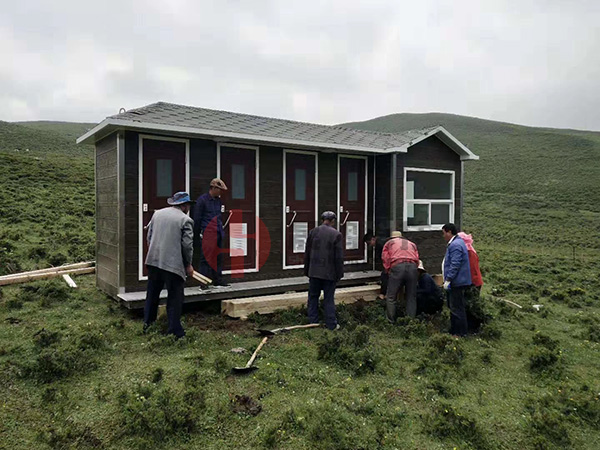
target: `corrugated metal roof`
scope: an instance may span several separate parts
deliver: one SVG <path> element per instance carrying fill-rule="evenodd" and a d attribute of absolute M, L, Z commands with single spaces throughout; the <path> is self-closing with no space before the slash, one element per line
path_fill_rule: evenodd
<path fill-rule="evenodd" d="M 247 135 L 254 135 L 258 138 L 265 137 L 287 140 L 300 140 L 314 143 L 343 145 L 369 148 L 382 150 L 401 147 L 437 128 L 433 127 L 399 133 L 386 133 L 358 130 L 348 128 L 340 126 L 331 126 L 293 121 L 210 109 L 159 102 L 109 117 L 109 119 L 170 126 L 185 127 L 192 129 L 206 129 L 229 133 L 235 133 Z"/>

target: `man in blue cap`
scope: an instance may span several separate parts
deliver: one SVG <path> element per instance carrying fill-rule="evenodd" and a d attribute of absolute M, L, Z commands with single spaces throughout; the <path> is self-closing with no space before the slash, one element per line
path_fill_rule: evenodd
<path fill-rule="evenodd" d="M 318 323 L 318 304 L 321 291 L 323 291 L 324 299 L 323 303 L 326 325 L 331 330 L 338 329 L 334 299 L 334 295 L 337 282 L 342 278 L 344 273 L 343 262 L 343 255 L 342 234 L 335 228 L 336 214 L 331 211 L 326 211 L 321 215 L 322 224 L 311 231 L 307 239 L 304 258 L 304 274 L 309 277 L 308 310 L 308 318 L 311 323 Z"/>
<path fill-rule="evenodd" d="M 173 334 L 178 338 L 184 337 L 185 333 L 180 321 L 184 296 L 184 286 L 186 275 L 191 276 L 194 270 L 192 265 L 194 221 L 188 216 L 190 205 L 194 203 L 187 192 L 178 192 L 166 200 L 169 206 L 156 211 L 147 227 L 148 252 L 145 263 L 148 270 L 148 280 L 146 301 L 144 311 L 144 331 L 156 320 L 161 291 L 165 285 L 168 292 L 167 302 L 168 334 Z"/>

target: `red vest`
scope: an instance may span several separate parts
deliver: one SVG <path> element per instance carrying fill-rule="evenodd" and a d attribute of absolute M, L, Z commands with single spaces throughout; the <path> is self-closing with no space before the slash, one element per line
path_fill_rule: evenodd
<path fill-rule="evenodd" d="M 468 252 L 470 265 L 471 278 L 473 286 L 479 287 L 483 285 L 482 277 L 479 265 L 479 258 L 477 254 L 473 251 L 469 250 Z"/>

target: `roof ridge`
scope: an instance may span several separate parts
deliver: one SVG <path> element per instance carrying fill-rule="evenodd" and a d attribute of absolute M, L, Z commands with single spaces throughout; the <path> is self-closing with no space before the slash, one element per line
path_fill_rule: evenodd
<path fill-rule="evenodd" d="M 262 116 L 253 114 L 236 112 L 219 109 L 206 108 L 161 101 L 157 102 L 127 111 L 130 112 L 158 105 L 163 105 L 187 108 L 194 110 L 199 110 L 238 115 L 250 118 L 263 120 L 265 119 L 288 123 L 323 127 L 329 129 L 335 129 L 347 131 L 354 133 L 372 135 L 393 137 L 405 134 L 413 131 L 417 132 L 426 129 L 427 127 L 406 130 L 402 132 L 384 132 L 372 130 L 365 130 L 347 127 L 340 125 L 328 125 L 311 122 L 300 121 L 266 116 Z M 436 128 L 439 126 L 431 127 L 431 129 Z"/>

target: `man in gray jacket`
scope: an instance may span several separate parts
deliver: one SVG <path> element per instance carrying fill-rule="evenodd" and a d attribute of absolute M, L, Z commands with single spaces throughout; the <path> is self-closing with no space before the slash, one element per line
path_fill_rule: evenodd
<path fill-rule="evenodd" d="M 336 214 L 331 211 L 325 211 L 321 217 L 323 224 L 310 231 L 306 244 L 304 259 L 304 274 L 309 277 L 308 310 L 308 318 L 311 323 L 318 323 L 318 302 L 321 291 L 323 291 L 326 326 L 331 330 L 338 328 L 335 309 L 334 296 L 336 284 L 343 276 L 344 271 L 343 264 L 343 255 L 342 234 L 334 228 Z"/>
<path fill-rule="evenodd" d="M 173 334 L 178 338 L 184 337 L 185 333 L 180 321 L 184 296 L 184 286 L 186 275 L 191 276 L 194 270 L 192 265 L 193 247 L 193 236 L 194 222 L 188 215 L 192 201 L 188 193 L 184 192 L 178 192 L 166 201 L 171 207 L 164 208 L 156 211 L 147 227 L 148 252 L 145 263 L 148 270 L 148 278 L 147 293 L 144 311 L 144 331 L 156 320 L 160 294 L 165 285 L 168 292 L 167 302 L 168 334 Z"/>

